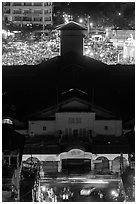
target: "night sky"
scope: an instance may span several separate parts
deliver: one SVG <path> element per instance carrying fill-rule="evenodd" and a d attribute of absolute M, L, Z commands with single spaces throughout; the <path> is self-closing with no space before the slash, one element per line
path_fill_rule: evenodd
<path fill-rule="evenodd" d="M 79 17 L 80 18 L 83 18 L 88 16 L 89 15 L 91 16 L 91 20 L 92 20 L 94 24 L 98 25 L 98 24 L 106 26 L 107 25 L 109 26 L 114 25 L 122 27 L 125 27 L 131 24 L 132 24 L 133 27 L 135 23 L 135 3 L 133 2 L 60 2 L 62 3 L 56 2 L 54 7 L 55 11 L 65 12 L 68 14 L 73 16 L 73 20 L 77 21 Z M 121 13 L 120 17 L 119 14 L 119 13 Z"/>

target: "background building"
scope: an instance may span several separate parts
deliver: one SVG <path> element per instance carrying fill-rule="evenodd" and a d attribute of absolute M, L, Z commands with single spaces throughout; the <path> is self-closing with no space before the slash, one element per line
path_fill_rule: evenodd
<path fill-rule="evenodd" d="M 11 23 L 15 25 L 20 25 L 21 27 L 26 25 L 29 26 L 39 26 L 39 25 L 43 26 L 43 28 L 47 26 L 48 25 L 52 26 L 53 22 L 52 21 L 52 15 L 53 3 L 51 2 L 3 2 L 3 21 L 6 23 Z"/>

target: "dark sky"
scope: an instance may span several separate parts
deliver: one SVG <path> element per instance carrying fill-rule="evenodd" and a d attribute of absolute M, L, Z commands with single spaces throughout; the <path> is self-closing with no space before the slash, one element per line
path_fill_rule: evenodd
<path fill-rule="evenodd" d="M 135 18 L 135 3 L 133 2 L 63 2 L 59 3 L 57 1 L 56 5 L 58 4 L 60 9 L 68 14 L 69 14 L 73 16 L 73 20 L 78 20 L 76 19 L 78 16 L 82 17 L 90 15 L 91 16 L 93 21 L 100 21 L 101 18 L 104 18 L 104 21 L 112 21 L 113 18 L 115 22 L 110 22 L 113 24 L 114 24 L 120 20 L 126 25 L 130 23 L 134 24 Z M 119 11 L 122 15 L 120 16 L 118 16 Z"/>

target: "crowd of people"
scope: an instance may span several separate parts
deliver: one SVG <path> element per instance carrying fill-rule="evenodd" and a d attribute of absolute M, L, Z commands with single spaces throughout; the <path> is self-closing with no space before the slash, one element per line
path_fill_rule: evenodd
<path fill-rule="evenodd" d="M 40 39 L 39 41 L 13 41 L 5 43 L 3 43 L 2 64 L 5 65 L 25 65 L 23 64 L 29 65 L 33 65 L 41 63 L 43 61 L 45 61 L 58 55 L 59 54 L 58 41 L 54 39 L 55 40 L 44 40 Z"/>
<path fill-rule="evenodd" d="M 46 61 L 56 56 L 60 55 L 59 51 L 60 49 L 60 42 L 58 37 L 56 36 L 52 37 L 48 36 L 49 37 L 44 37 L 41 35 L 40 39 L 34 40 L 16 40 L 14 38 L 10 40 L 3 40 L 2 47 L 2 65 L 8 66 L 15 65 L 34 65 L 39 64 L 44 61 Z M 84 52 L 83 54 L 100 61 L 107 64 L 118 64 L 116 63 L 125 64 L 133 64 L 135 63 L 135 59 L 124 59 L 123 56 L 122 51 L 115 47 L 112 42 L 106 39 L 102 40 L 96 40 L 89 37 L 85 39 L 84 46 Z"/>

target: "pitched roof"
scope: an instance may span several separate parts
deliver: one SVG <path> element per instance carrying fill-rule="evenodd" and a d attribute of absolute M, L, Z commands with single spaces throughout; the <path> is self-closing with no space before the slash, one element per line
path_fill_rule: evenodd
<path fill-rule="evenodd" d="M 58 26 L 57 25 L 57 30 L 87 30 L 87 28 L 86 27 L 81 25 L 76 22 L 72 21 L 71 21 L 66 24 L 62 24 Z"/>
<path fill-rule="evenodd" d="M 46 105 L 48 107 L 56 104 L 57 100 L 57 89 L 58 91 L 59 101 L 61 98 L 60 93 L 69 89 L 73 88 L 77 88 L 87 92 L 88 94 L 88 98 L 87 100 L 91 101 L 93 97 L 92 95 L 92 91 L 94 88 L 94 102 L 95 104 L 110 110 L 113 112 L 119 112 L 122 117 L 127 117 L 127 119 L 134 118 L 134 107 L 135 69 L 134 65 L 129 66 L 121 65 L 109 66 L 85 56 L 80 56 L 76 53 L 70 52 L 60 56 L 56 57 L 44 63 L 38 65 L 30 66 L 25 65 L 23 66 L 3 66 L 2 75 L 3 90 L 6 94 L 3 95 L 3 104 L 11 104 L 16 106 L 17 110 L 19 110 L 21 117 L 37 110 L 44 109 Z M 77 97 L 77 93 L 75 96 Z"/>
<path fill-rule="evenodd" d="M 95 112 L 95 114 L 99 117 L 105 118 L 106 119 L 110 118 L 112 119 L 116 118 L 116 115 L 110 111 L 91 103 L 86 101 L 86 100 L 81 99 L 76 97 L 72 97 L 57 104 L 45 109 L 40 110 L 42 111 L 35 112 L 29 115 L 28 114 L 28 118 L 36 119 L 40 119 L 44 118 L 44 119 L 51 116 L 55 116 L 55 113 L 59 111 L 68 112 L 72 111 L 72 110 L 76 112 L 78 111 L 83 112 Z"/>

